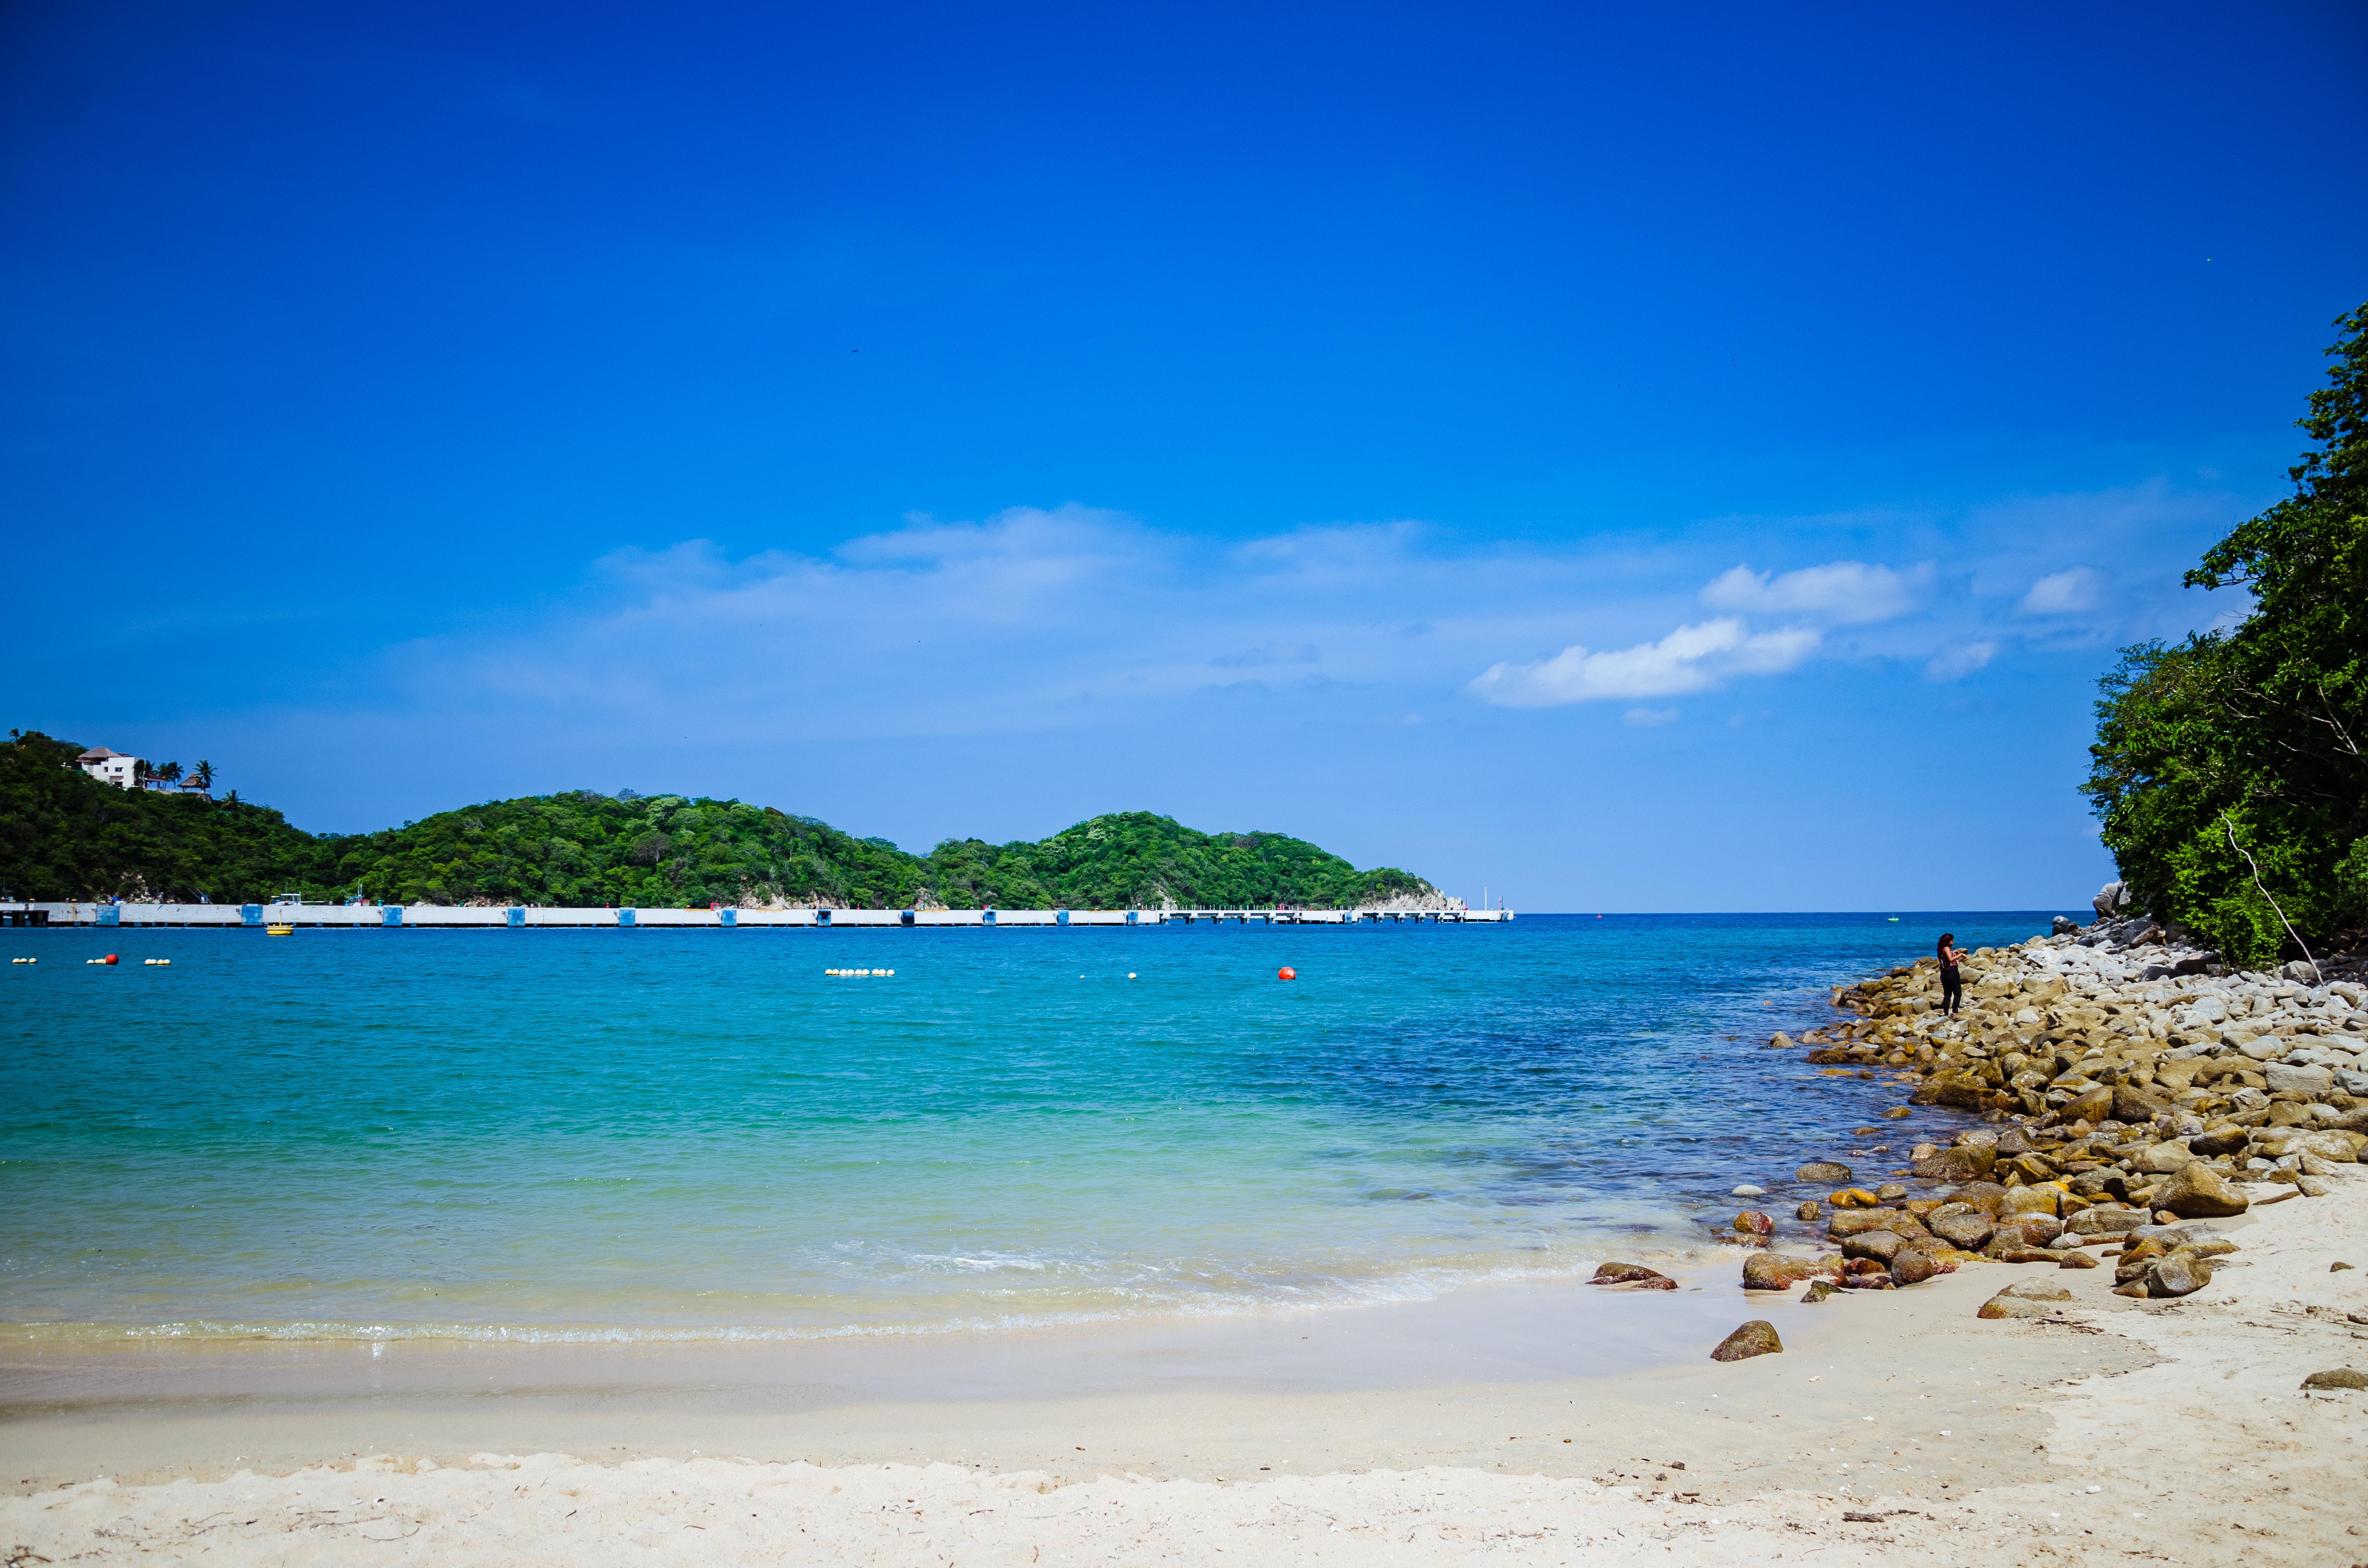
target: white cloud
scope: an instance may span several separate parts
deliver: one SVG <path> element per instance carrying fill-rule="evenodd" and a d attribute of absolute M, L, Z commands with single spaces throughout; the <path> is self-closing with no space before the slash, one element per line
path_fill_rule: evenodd
<path fill-rule="evenodd" d="M 1782 673 L 1797 665 L 1817 647 L 1821 639 L 1816 631 L 1801 627 L 1754 635 L 1739 619 L 1727 618 L 1678 628 L 1663 639 L 1616 651 L 1593 652 L 1576 644 L 1549 659 L 1520 665 L 1499 662 L 1474 680 L 1471 688 L 1494 705 L 1516 707 L 1558 706 L 1591 700 L 1666 697 L 1709 689 L 1729 676 Z"/>
<path fill-rule="evenodd" d="M 2103 579 L 2094 570 L 2082 566 L 2040 577 L 2024 597 L 2020 607 L 2023 613 L 2033 615 L 2055 615 L 2081 612 L 2096 608 Z"/>
<path fill-rule="evenodd" d="M 1622 722 L 1624 725 L 1640 728 L 1659 727 L 1675 723 L 1679 716 L 1679 710 L 1673 707 L 1663 709 L 1633 708 L 1622 714 Z"/>
<path fill-rule="evenodd" d="M 1913 609 L 1935 574 L 1928 562 L 1903 571 L 1851 561 L 1840 561 L 1775 574 L 1738 564 L 1705 585 L 1700 597 L 1710 608 L 1746 613 L 1810 615 L 1839 624 L 1863 624 L 1898 618 Z"/>
<path fill-rule="evenodd" d="M 1953 681 L 1974 673 L 1988 665 L 1999 651 L 1999 643 L 1991 638 L 1952 643 L 1940 651 L 1928 662 L 1924 672 L 1926 680 L 1939 682 Z"/>

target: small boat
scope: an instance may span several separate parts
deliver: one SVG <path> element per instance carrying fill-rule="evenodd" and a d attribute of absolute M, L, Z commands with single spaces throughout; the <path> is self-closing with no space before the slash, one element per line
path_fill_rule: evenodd
<path fill-rule="evenodd" d="M 293 934 L 294 926 L 290 924 L 276 924 L 266 926 L 267 936 L 285 936 Z"/>

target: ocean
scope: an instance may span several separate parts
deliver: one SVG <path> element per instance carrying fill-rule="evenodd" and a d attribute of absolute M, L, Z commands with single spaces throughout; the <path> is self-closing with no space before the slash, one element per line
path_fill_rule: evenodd
<path fill-rule="evenodd" d="M 1765 1040 L 1828 1018 L 1827 988 L 1927 952 L 1943 928 L 1974 948 L 2042 933 L 2052 912 L 1900 915 L 1525 916 L 1507 926 L 995 930 L 353 931 L 6 930 L 0 1007 L 0 1335 L 51 1344 L 130 1337 L 554 1341 L 800 1339 L 1416 1301 L 1479 1282 L 1582 1277 L 1605 1256 L 1680 1259 L 1707 1252 L 1746 1181 L 1774 1187 L 1813 1155 L 1885 1173 L 1914 1141 L 1964 1125 L 1945 1109 L 1879 1120 L 1901 1092 L 1880 1079 L 1823 1076 Z"/>

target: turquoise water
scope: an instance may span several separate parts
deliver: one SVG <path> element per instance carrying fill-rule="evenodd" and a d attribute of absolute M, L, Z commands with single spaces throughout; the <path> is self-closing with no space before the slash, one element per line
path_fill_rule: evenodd
<path fill-rule="evenodd" d="M 1605 1255 L 1700 1247 L 1744 1180 L 1772 1184 L 1808 1154 L 1871 1150 L 1850 1132 L 1898 1098 L 1878 1082 L 1820 1078 L 1765 1037 L 1826 1017 L 1826 987 L 1917 955 L 1946 926 L 1966 946 L 2017 940 L 2046 927 L 2035 915 L 1530 917 L 1498 927 L 757 931 L 0 932 L 8 965 L 0 994 L 0 1321 L 38 1335 L 121 1332 L 538 1338 L 797 1336 L 1402 1300 L 1478 1280 L 1588 1272 Z M 1950 1114 L 1921 1111 L 1881 1135 L 1902 1147 Z M 894 977 L 836 979 L 825 968 L 860 966 Z"/>

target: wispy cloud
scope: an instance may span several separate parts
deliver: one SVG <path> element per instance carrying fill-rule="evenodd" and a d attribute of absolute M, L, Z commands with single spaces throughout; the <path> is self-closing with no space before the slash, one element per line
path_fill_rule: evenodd
<path fill-rule="evenodd" d="M 1934 579 L 1934 570 L 1929 562 L 1903 570 L 1853 561 L 1839 561 L 1783 573 L 1754 572 L 1745 563 L 1735 566 L 1704 586 L 1700 597 L 1709 608 L 1745 613 L 1816 617 L 1837 624 L 1865 624 L 1895 619 L 1913 611 Z"/>
<path fill-rule="evenodd" d="M 1924 673 L 1927 681 L 1946 682 L 1961 679 L 1987 666 L 1999 652 L 2000 644 L 1996 639 L 1979 639 L 1953 642 L 1944 647 L 1926 663 Z"/>
<path fill-rule="evenodd" d="M 1676 723 L 1679 717 L 1679 710 L 1673 707 L 1662 709 L 1637 708 L 1629 710 L 1622 714 L 1622 723 L 1629 727 L 1639 728 L 1661 727 Z"/>
<path fill-rule="evenodd" d="M 1576 643 L 1550 658 L 1527 664 L 1497 663 L 1473 680 L 1471 688 L 1494 705 L 1512 707 L 1552 707 L 1589 701 L 1672 696 L 1710 689 L 1732 676 L 1773 675 L 1794 667 L 1816 649 L 1821 637 L 1814 629 L 1799 628 L 1753 634 L 1739 619 L 1727 618 L 1679 628 L 1660 640 L 1620 650 L 1594 652 Z"/>
<path fill-rule="evenodd" d="M 2100 600 L 2102 580 L 2100 574 L 2089 567 L 2078 566 L 2039 578 L 2022 598 L 2019 607 L 2025 615 L 2050 616 L 2083 612 L 2094 608 Z"/>

